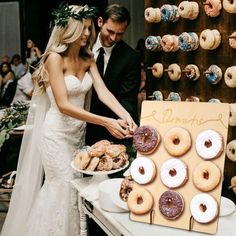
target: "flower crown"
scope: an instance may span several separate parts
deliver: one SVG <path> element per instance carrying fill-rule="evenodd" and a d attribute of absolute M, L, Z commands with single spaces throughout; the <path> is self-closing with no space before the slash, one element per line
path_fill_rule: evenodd
<path fill-rule="evenodd" d="M 54 25 L 62 27 L 65 27 L 67 24 L 70 16 L 76 20 L 82 21 L 84 19 L 96 17 L 95 16 L 98 10 L 94 7 L 88 7 L 88 5 L 86 5 L 79 10 L 73 10 L 73 7 L 68 5 L 68 3 L 61 3 L 59 7 L 52 12 L 52 14 L 54 18 Z"/>

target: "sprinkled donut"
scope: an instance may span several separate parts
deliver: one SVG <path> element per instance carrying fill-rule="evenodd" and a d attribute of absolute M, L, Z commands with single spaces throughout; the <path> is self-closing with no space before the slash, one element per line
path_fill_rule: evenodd
<path fill-rule="evenodd" d="M 187 65 L 184 69 L 186 77 L 190 79 L 191 80 L 195 81 L 196 80 L 200 77 L 200 73 L 199 69 L 196 65 L 192 64 L 188 64 L 190 65 Z"/>
<path fill-rule="evenodd" d="M 157 171 L 154 163 L 151 159 L 144 157 L 138 157 L 131 163 L 130 170 L 131 175 L 134 181 L 140 184 L 147 184 L 153 181 L 156 176 Z"/>
<path fill-rule="evenodd" d="M 208 70 L 204 72 L 205 74 L 205 76 L 209 83 L 210 82 L 211 84 L 215 84 L 219 83 L 222 78 L 222 72 L 221 68 L 216 65 L 212 65 L 207 69 Z"/>
<path fill-rule="evenodd" d="M 184 162 L 180 160 L 175 158 L 171 158 L 163 163 L 161 166 L 160 173 L 161 180 L 163 183 L 165 185 L 170 188 L 176 188 L 182 186 L 187 180 L 187 167 Z"/>
<path fill-rule="evenodd" d="M 229 38 L 229 44 L 231 48 L 236 49 L 236 31 L 232 33 Z"/>
<path fill-rule="evenodd" d="M 216 201 L 211 195 L 205 193 L 201 193 L 196 195 L 192 198 L 190 205 L 190 210 L 193 217 L 197 222 L 202 223 L 208 223 L 212 221 L 217 218 L 218 212 L 218 205 Z"/>
<path fill-rule="evenodd" d="M 133 145 L 136 150 L 142 154 L 146 154 L 147 155 L 153 153 L 156 149 L 160 141 L 160 136 L 156 129 L 152 127 L 147 125 L 144 125 L 139 127 L 134 131 L 133 140 Z"/>
<path fill-rule="evenodd" d="M 221 0 L 206 0 L 204 7 L 204 9 L 207 15 L 211 17 L 215 17 L 219 15 L 220 13 L 220 11 L 222 7 Z"/>
<path fill-rule="evenodd" d="M 206 192 L 213 190 L 219 183 L 221 178 L 221 173 L 219 168 L 217 165 L 210 161 L 202 161 L 204 162 L 200 162 L 195 168 L 193 172 L 193 182 L 196 187 L 200 190 Z"/>
<path fill-rule="evenodd" d="M 230 66 L 232 67 L 228 67 L 225 72 L 224 77 L 225 82 L 227 86 L 231 88 L 235 88 L 236 86 L 236 66 Z"/>
<path fill-rule="evenodd" d="M 174 220 L 178 218 L 182 213 L 184 208 L 184 201 L 182 197 L 178 192 L 171 190 L 167 191 L 165 191 L 161 196 L 159 200 L 159 209 L 162 214 L 168 219 L 170 220 Z"/>
<path fill-rule="evenodd" d="M 127 203 L 129 210 L 133 213 L 137 215 L 142 215 L 147 213 L 152 209 L 154 202 L 153 198 L 150 192 L 144 188 L 136 188 L 131 191 L 128 197 Z"/>
<path fill-rule="evenodd" d="M 232 161 L 236 161 L 236 140 L 234 140 L 230 141 L 227 145 L 226 150 L 226 156 Z"/>
<path fill-rule="evenodd" d="M 199 156 L 207 160 L 213 159 L 219 157 L 223 151 L 223 138 L 218 132 L 208 129 L 210 130 L 206 130 L 198 134 L 196 140 L 196 150 Z"/>
<path fill-rule="evenodd" d="M 160 51 L 162 50 L 161 41 L 161 37 L 159 36 L 148 36 L 145 41 L 145 46 L 147 50 L 154 51 Z"/>
<path fill-rule="evenodd" d="M 173 156 L 177 157 L 181 156 L 187 152 L 190 149 L 192 141 L 191 142 L 191 137 L 188 131 L 185 129 L 181 127 L 176 127 L 172 128 L 168 131 L 167 132 L 164 137 L 164 145 L 168 153 Z"/>
<path fill-rule="evenodd" d="M 133 189 L 134 181 L 131 176 L 126 176 L 121 183 L 120 190 L 119 194 L 122 200 L 126 202 L 127 202 L 128 198 L 128 197 L 130 193 Z"/>

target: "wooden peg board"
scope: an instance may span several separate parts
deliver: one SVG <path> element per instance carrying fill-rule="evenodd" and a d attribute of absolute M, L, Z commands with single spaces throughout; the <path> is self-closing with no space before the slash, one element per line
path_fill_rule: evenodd
<path fill-rule="evenodd" d="M 222 135 L 224 151 L 220 156 L 210 161 L 214 162 L 221 169 L 221 180 L 215 189 L 208 192 L 206 192 L 216 199 L 219 207 L 222 187 L 225 156 L 225 151 L 228 128 L 229 105 L 225 103 L 191 103 L 190 107 L 188 102 L 169 102 L 145 101 L 142 106 L 141 119 L 141 125 L 149 125 L 156 128 L 161 138 L 160 144 L 154 153 L 145 157 L 153 160 L 156 165 L 157 171 L 157 175 L 155 179 L 152 183 L 145 185 L 139 185 L 139 187 L 143 187 L 150 191 L 154 200 L 154 211 L 153 224 L 189 230 L 191 213 L 189 208 L 190 202 L 194 195 L 202 192 L 193 185 L 192 174 L 195 167 L 198 163 L 205 161 L 204 159 L 198 156 L 195 147 L 195 141 L 198 134 L 204 130 L 213 129 Z M 163 162 L 171 158 L 172 158 L 163 145 L 163 139 L 166 132 L 173 127 L 182 127 L 186 129 L 190 132 L 192 140 L 192 145 L 189 151 L 182 156 L 178 158 L 186 164 L 188 169 L 188 181 L 182 186 L 172 190 L 179 192 L 184 199 L 185 205 L 184 210 L 181 216 L 175 220 L 168 220 L 160 213 L 158 201 L 162 193 L 169 190 L 162 182 L 160 178 L 160 168 Z M 202 224 L 192 221 L 192 231 L 196 231 L 215 234 L 217 230 L 218 217 L 212 223 Z M 150 223 L 150 213 L 143 215 L 136 215 L 131 213 L 131 220 Z M 144 155 L 137 153 L 137 158 Z M 136 188 L 139 184 L 134 184 Z"/>

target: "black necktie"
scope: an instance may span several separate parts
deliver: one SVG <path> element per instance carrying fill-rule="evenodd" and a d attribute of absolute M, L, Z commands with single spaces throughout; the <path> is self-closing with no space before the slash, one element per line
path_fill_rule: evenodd
<path fill-rule="evenodd" d="M 102 77 L 103 77 L 104 69 L 104 52 L 105 52 L 103 47 L 101 47 L 97 58 L 96 62 L 98 69 L 99 72 Z"/>

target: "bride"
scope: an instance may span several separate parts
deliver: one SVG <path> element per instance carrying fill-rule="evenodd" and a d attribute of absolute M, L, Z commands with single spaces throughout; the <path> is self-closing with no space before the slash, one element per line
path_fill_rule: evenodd
<path fill-rule="evenodd" d="M 92 20 L 94 9 L 87 7 L 61 5 L 58 10 L 54 12 L 55 24 L 45 51 L 42 57 L 38 68 L 33 75 L 36 85 L 29 112 L 18 163 L 16 180 L 11 199 L 9 210 L 1 234 L 3 236 L 72 236 L 79 235 L 79 220 L 75 190 L 71 186 L 70 182 L 73 177 L 73 170 L 70 165 L 74 151 L 84 145 L 84 136 L 87 122 L 104 126 L 116 138 L 122 139 L 130 136 L 127 126 L 133 130 L 137 127 L 129 114 L 118 102 L 105 86 L 100 76 L 91 52 L 91 48 L 95 38 L 95 32 Z M 93 114 L 87 111 L 89 102 L 88 95 L 93 84 L 100 100 L 119 116 L 118 120 Z M 43 172 L 45 176 L 42 186 Z"/>

